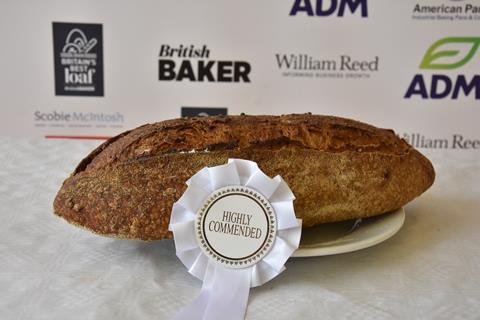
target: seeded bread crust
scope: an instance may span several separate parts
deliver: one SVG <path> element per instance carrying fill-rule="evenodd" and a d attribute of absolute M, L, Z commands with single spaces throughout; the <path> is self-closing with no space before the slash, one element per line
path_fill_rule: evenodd
<path fill-rule="evenodd" d="M 230 158 L 241 158 L 255 161 L 264 172 L 270 176 L 281 175 L 296 195 L 295 208 L 297 217 L 303 219 L 303 226 L 307 227 L 322 223 L 373 216 L 399 208 L 428 189 L 434 181 L 435 174 L 431 163 L 421 154 L 395 135 L 392 130 L 380 129 L 360 122 L 336 117 L 305 114 L 277 116 L 222 116 L 183 118 L 144 125 L 106 141 L 80 162 L 71 176 L 65 180 L 54 201 L 54 212 L 69 222 L 102 235 L 131 239 L 154 240 L 173 237 L 168 230 L 171 208 L 186 189 L 185 181 L 203 167 L 224 164 Z"/>

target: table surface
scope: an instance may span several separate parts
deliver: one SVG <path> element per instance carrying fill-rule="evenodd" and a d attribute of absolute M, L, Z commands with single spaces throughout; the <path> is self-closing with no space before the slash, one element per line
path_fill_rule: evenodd
<path fill-rule="evenodd" d="M 1 319 L 83 319 L 170 319 L 177 310 L 191 301 L 200 292 L 201 282 L 189 274 L 176 257 L 173 242 L 169 240 L 150 242 L 111 239 L 95 235 L 70 225 L 52 214 L 52 201 L 62 182 L 86 154 L 97 145 L 99 141 L 42 140 L 0 137 L 0 305 Z M 480 317 L 480 214 L 478 208 L 480 204 L 480 154 L 476 151 L 428 150 L 424 152 L 433 162 L 437 173 L 436 182 L 432 188 L 406 206 L 407 217 L 404 226 L 394 237 L 374 247 L 351 253 L 324 257 L 289 259 L 284 272 L 272 281 L 251 291 L 246 319 L 472 319 Z"/>

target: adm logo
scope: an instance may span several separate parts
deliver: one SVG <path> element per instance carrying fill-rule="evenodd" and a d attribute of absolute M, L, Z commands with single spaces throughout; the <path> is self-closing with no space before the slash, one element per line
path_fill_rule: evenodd
<path fill-rule="evenodd" d="M 305 14 L 309 16 L 319 16 L 317 17 L 334 16 L 343 17 L 346 12 L 349 13 L 354 14 L 359 11 L 362 18 L 364 18 L 368 16 L 367 0 L 315 0 L 295 0 L 289 15 L 294 17 L 298 14 Z"/>
<path fill-rule="evenodd" d="M 83 96 L 104 96 L 103 73 L 103 61 L 102 24 L 64 23 L 59 23 L 53 22 L 53 29 L 54 56 L 55 74 L 55 95 Z"/>
<path fill-rule="evenodd" d="M 437 41 L 428 49 L 420 65 L 420 69 L 427 70 L 435 70 L 439 71 L 432 74 L 416 74 L 410 84 L 404 97 L 408 99 L 414 96 L 418 96 L 424 99 L 443 99 L 445 98 L 456 99 L 460 96 L 474 96 L 476 100 L 480 100 L 480 75 L 476 74 L 469 78 L 462 74 L 457 74 L 445 73 L 451 70 L 455 70 L 464 66 L 468 63 L 475 57 L 480 44 L 480 37 L 448 37 Z M 459 49 L 467 47 L 467 51 L 462 53 Z"/>

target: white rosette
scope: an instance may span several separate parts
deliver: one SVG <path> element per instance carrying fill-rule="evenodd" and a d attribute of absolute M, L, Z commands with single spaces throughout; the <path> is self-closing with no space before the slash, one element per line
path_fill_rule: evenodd
<path fill-rule="evenodd" d="M 202 291 L 198 298 L 178 314 L 175 319 L 231 319 L 242 319 L 246 310 L 249 288 L 259 286 L 274 278 L 285 269 L 284 264 L 298 247 L 301 234 L 301 220 L 296 218 L 293 205 L 294 196 L 287 184 L 280 176 L 270 178 L 260 170 L 255 162 L 238 159 L 229 159 L 227 164 L 209 168 L 204 168 L 192 176 L 186 183 L 188 187 L 182 196 L 173 206 L 169 228 L 173 232 L 177 256 L 187 268 L 192 275 L 203 281 Z M 257 191 L 266 198 L 273 209 L 276 216 L 276 231 L 273 243 L 266 254 L 256 263 L 248 267 L 232 269 L 218 263 L 206 255 L 200 247 L 195 231 L 195 223 L 198 212 L 207 199 L 214 191 L 227 186 L 243 186 Z"/>

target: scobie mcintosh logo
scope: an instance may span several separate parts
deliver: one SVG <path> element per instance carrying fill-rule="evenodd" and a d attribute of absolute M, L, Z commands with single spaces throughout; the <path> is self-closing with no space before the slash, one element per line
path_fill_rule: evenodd
<path fill-rule="evenodd" d="M 469 77 L 464 74 L 458 74 L 456 70 L 461 69 L 473 59 L 478 57 L 478 49 L 480 45 L 480 37 L 448 37 L 439 40 L 432 44 L 426 52 L 419 67 L 426 72 L 415 75 L 408 88 L 404 98 L 409 99 L 416 96 L 425 99 L 443 99 L 445 98 L 456 99 L 461 96 L 473 96 L 476 100 L 480 100 L 480 75 L 478 74 Z"/>
<path fill-rule="evenodd" d="M 363 18 L 368 16 L 367 0 L 295 0 L 289 14 L 291 16 L 302 15 L 322 17 L 331 16 L 343 17 L 344 15 L 351 14 L 359 14 Z"/>
<path fill-rule="evenodd" d="M 54 56 L 55 74 L 55 95 L 82 96 L 104 96 L 103 71 L 103 48 L 102 25 L 98 24 L 68 23 L 61 23 L 53 22 L 53 29 Z"/>
<path fill-rule="evenodd" d="M 176 47 L 164 44 L 160 46 L 158 65 L 159 75 L 159 81 L 179 81 L 202 82 L 250 82 L 250 75 L 251 67 L 249 63 L 245 61 L 236 61 L 224 59 L 216 60 L 210 58 L 210 49 L 205 45 L 198 47 L 191 45 L 180 45 Z"/>
<path fill-rule="evenodd" d="M 325 79 L 329 78 L 333 79 L 346 78 L 360 79 L 365 78 L 370 78 L 372 74 L 379 71 L 379 56 L 375 56 L 361 59 L 344 54 L 334 57 L 321 57 L 315 56 L 305 53 L 277 53 L 275 55 L 277 67 L 281 72 L 282 76 L 294 78 L 308 78 Z"/>

